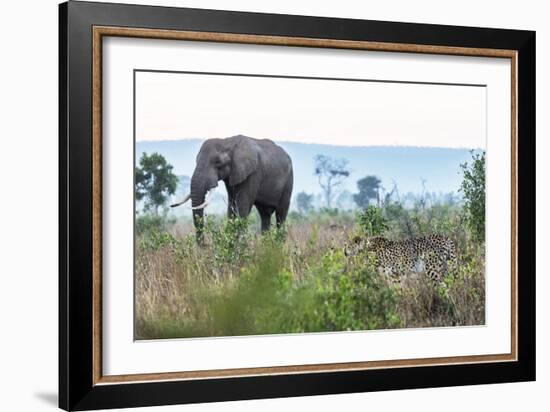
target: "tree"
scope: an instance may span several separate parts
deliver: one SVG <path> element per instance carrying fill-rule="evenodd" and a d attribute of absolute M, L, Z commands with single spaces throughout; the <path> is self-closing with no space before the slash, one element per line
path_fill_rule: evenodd
<path fill-rule="evenodd" d="M 357 181 L 357 185 L 359 192 L 353 196 L 356 204 L 361 208 L 367 208 L 369 205 L 371 200 L 375 200 L 379 205 L 380 201 L 381 180 L 377 177 L 373 175 L 369 175 Z"/>
<path fill-rule="evenodd" d="M 472 150 L 472 162 L 461 164 L 463 175 L 460 191 L 464 193 L 466 211 L 468 224 L 473 234 L 475 239 L 481 242 L 485 240 L 485 152 L 476 154 Z"/>
<path fill-rule="evenodd" d="M 163 156 L 155 152 L 149 156 L 147 153 L 143 153 L 140 159 L 139 164 L 135 171 L 136 197 L 137 200 L 144 200 L 144 210 L 153 212 L 158 216 L 158 207 L 164 205 L 170 195 L 174 194 L 178 183 L 178 177 L 172 172 L 173 166 L 169 164 Z"/>
<path fill-rule="evenodd" d="M 350 171 L 348 168 L 348 161 L 345 159 L 333 159 L 327 156 L 321 155 L 317 155 L 314 157 L 315 163 L 315 174 L 318 178 L 319 183 L 324 194 L 326 207 L 331 208 L 333 198 L 335 189 L 350 175 Z"/>
<path fill-rule="evenodd" d="M 302 192 L 298 193 L 298 194 L 296 198 L 297 206 L 300 212 L 303 213 L 307 213 L 311 210 L 313 209 L 313 195 L 302 191 Z"/>

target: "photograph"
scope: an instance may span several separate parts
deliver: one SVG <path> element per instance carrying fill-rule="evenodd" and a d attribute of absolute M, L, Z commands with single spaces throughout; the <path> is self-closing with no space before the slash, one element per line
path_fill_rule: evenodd
<path fill-rule="evenodd" d="M 59 5 L 59 117 L 49 116 L 59 127 L 58 164 L 58 319 L 58 347 L 59 407 L 66 410 L 91 410 L 234 401 L 337 396 L 367 392 L 369 398 L 413 392 L 448 393 L 435 388 L 483 385 L 483 395 L 498 383 L 536 380 L 537 298 L 535 261 L 536 33 L 494 17 L 452 22 L 447 19 L 379 17 L 367 10 L 351 19 L 340 15 L 315 16 L 313 9 L 287 13 L 71 1 Z M 36 209 L 34 198 L 23 204 Z"/>
<path fill-rule="evenodd" d="M 133 70 L 134 130 L 134 339 L 143 340 L 310 333 L 336 333 L 386 329 L 485 326 L 485 181 L 487 138 L 487 85 L 480 84 L 438 83 L 355 78 L 326 78 L 270 74 L 166 71 L 141 68 Z"/>

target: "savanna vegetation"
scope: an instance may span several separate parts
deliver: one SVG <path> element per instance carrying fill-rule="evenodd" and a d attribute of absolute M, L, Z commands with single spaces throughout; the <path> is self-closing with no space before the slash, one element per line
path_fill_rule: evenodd
<path fill-rule="evenodd" d="M 344 162 L 320 156 L 316 171 L 326 207 L 313 207 L 311 194 L 299 193 L 295 195 L 296 206 L 290 214 L 284 227 L 260 234 L 258 216 L 253 212 L 248 219 L 228 219 L 222 216 L 206 216 L 203 244 L 197 244 L 191 218 L 166 218 L 166 213 L 158 212 L 164 204 L 163 194 L 173 193 L 175 184 L 172 178 L 161 175 L 167 184 L 152 191 L 156 197 L 148 196 L 147 190 L 141 189 L 141 198 L 146 206 L 136 217 L 135 298 L 137 339 L 246 335 L 468 325 L 476 325 L 485 323 L 484 244 L 485 154 L 472 153 L 472 160 L 462 166 L 463 182 L 460 189 L 463 201 L 431 201 L 424 192 L 407 201 L 401 200 L 396 186 L 386 192 L 377 176 L 367 176 L 357 181 L 358 191 L 354 196 L 358 209 L 345 211 L 331 207 L 340 181 L 350 175 Z M 453 239 L 457 247 L 458 263 L 438 284 L 419 274 L 404 276 L 399 283 L 378 273 L 375 256 L 366 252 L 347 258 L 344 253 L 344 244 L 354 236 L 383 236 L 394 240 L 425 235 L 434 233 L 443 234 Z M 161 160 L 157 158 L 151 170 L 163 169 Z M 142 165 L 148 165 L 147 156 Z"/>

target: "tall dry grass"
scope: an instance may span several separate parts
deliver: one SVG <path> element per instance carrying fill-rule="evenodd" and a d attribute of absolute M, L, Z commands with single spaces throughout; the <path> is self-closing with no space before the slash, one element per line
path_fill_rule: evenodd
<path fill-rule="evenodd" d="M 137 339 L 189 337 L 393 328 L 477 325 L 485 323 L 484 247 L 464 239 L 456 239 L 459 248 L 457 268 L 452 270 L 441 284 L 435 285 L 424 276 L 404 276 L 398 284 L 378 275 L 372 256 L 362 255 L 349 259 L 342 254 L 343 245 L 358 229 L 350 218 L 290 219 L 285 233 L 275 230 L 262 237 L 255 228 L 230 226 L 222 220 L 208 226 L 205 245 L 196 244 L 191 226 L 176 225 L 169 230 L 147 231 L 137 237 L 135 284 L 136 301 L 135 328 Z"/>

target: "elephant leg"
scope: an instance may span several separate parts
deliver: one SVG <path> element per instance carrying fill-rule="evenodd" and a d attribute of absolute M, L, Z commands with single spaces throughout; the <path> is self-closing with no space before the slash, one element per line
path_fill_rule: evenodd
<path fill-rule="evenodd" d="M 230 203 L 230 208 L 233 208 L 233 213 L 240 217 L 248 217 L 249 214 L 253 205 L 253 201 L 251 200 L 251 196 L 244 190 L 240 191 L 236 191 L 234 198 L 234 201 Z"/>
<path fill-rule="evenodd" d="M 276 223 L 278 228 L 280 228 L 284 223 L 286 219 L 288 211 L 288 207 L 287 209 L 277 209 L 276 214 Z"/>
<path fill-rule="evenodd" d="M 256 204 L 257 205 L 255 205 L 260 215 L 261 219 L 261 231 L 264 232 L 269 230 L 271 226 L 271 217 L 274 210 L 274 208 L 267 207 Z"/>
<path fill-rule="evenodd" d="M 277 227 L 281 227 L 285 221 L 289 210 L 292 191 L 292 182 L 291 180 L 285 189 L 282 195 L 280 200 L 279 205 L 276 209 L 276 219 Z"/>

